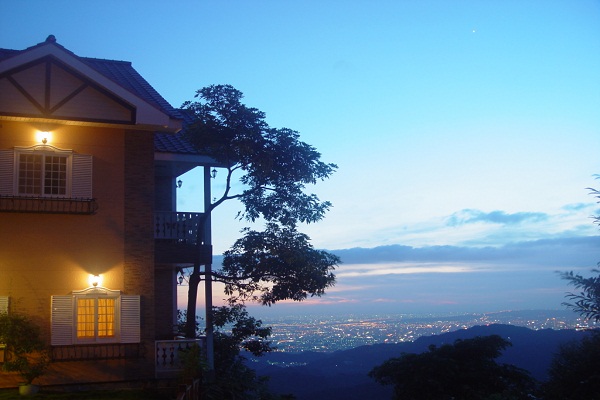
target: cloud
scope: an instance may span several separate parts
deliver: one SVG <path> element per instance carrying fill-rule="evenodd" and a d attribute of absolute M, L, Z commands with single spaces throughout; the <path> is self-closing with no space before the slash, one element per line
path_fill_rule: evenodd
<path fill-rule="evenodd" d="M 580 211 L 592 208 L 596 205 L 593 204 L 587 203 L 575 203 L 571 204 L 568 204 L 562 207 L 564 210 L 569 211 Z"/>
<path fill-rule="evenodd" d="M 395 263 L 404 263 L 403 267 L 410 267 L 408 263 L 419 264 L 412 266 L 422 268 L 429 262 L 428 268 L 439 268 L 446 267 L 446 273 L 453 270 L 447 266 L 455 268 L 460 267 L 467 270 L 472 268 L 481 269 L 485 264 L 485 268 L 506 269 L 510 266 L 550 269 L 581 268 L 593 268 L 600 259 L 600 236 L 584 236 L 582 237 L 561 237 L 511 243 L 500 246 L 473 247 L 467 246 L 435 246 L 413 247 L 398 244 L 371 248 L 355 248 L 331 251 L 342 259 L 343 263 L 338 270 L 337 274 L 354 271 L 358 268 L 364 272 L 369 272 L 364 265 L 368 265 L 373 269 L 387 270 Z"/>
<path fill-rule="evenodd" d="M 435 273 L 451 273 L 472 272 L 474 268 L 464 265 L 415 264 L 405 264 L 399 263 L 397 264 L 356 264 L 349 268 L 345 268 L 335 275 L 339 278 L 364 277 L 369 276 L 395 275 L 410 274 Z"/>
<path fill-rule="evenodd" d="M 447 225 L 452 226 L 457 226 L 467 224 L 480 222 L 507 225 L 513 225 L 520 224 L 524 222 L 541 222 L 546 221 L 549 217 L 547 214 L 539 212 L 519 212 L 510 214 L 503 211 L 494 211 L 486 213 L 482 211 L 473 209 L 464 209 L 451 215 L 447 221 Z"/>

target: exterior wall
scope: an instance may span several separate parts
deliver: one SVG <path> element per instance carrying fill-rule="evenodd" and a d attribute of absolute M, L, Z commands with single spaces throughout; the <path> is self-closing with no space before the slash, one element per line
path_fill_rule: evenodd
<path fill-rule="evenodd" d="M 121 290 L 123 294 L 141 295 L 141 338 L 146 348 L 153 348 L 155 326 L 154 311 L 154 244 L 152 228 L 153 210 L 153 145 L 152 134 L 148 132 L 134 132 L 117 129 L 83 127 L 62 125 L 53 130 L 49 145 L 93 156 L 93 195 L 99 205 L 96 215 L 16 213 L 0 213 L 0 296 L 10 296 L 12 311 L 31 315 L 42 328 L 49 343 L 50 333 L 50 298 L 54 295 L 67 295 L 74 291 L 89 287 L 88 275 L 102 275 L 102 286 L 115 290 Z M 0 149 L 36 145 L 36 129 L 28 123 L 0 121 Z"/>
<path fill-rule="evenodd" d="M 153 229 L 154 207 L 154 147 L 153 136 L 147 132 L 129 131 L 125 135 L 125 150 L 127 155 L 124 162 L 125 181 L 124 200 L 125 219 L 124 234 L 125 232 L 124 289 L 126 293 L 134 292 L 141 295 L 141 339 L 147 349 L 153 349 L 155 337 L 155 323 L 154 308 L 155 304 L 154 285 L 154 238 Z"/>
<path fill-rule="evenodd" d="M 177 277 L 176 270 L 173 265 L 166 265 L 162 268 L 158 266 L 155 273 L 155 281 L 156 313 L 157 322 L 156 331 L 156 339 L 172 340 L 174 335 L 174 326 L 176 322 L 176 300 L 177 302 L 176 281 Z"/>
<path fill-rule="evenodd" d="M 176 211 L 176 183 L 174 178 L 169 176 L 165 177 L 163 176 L 155 177 L 155 209 L 158 211 Z"/>
<path fill-rule="evenodd" d="M 11 296 L 11 310 L 35 315 L 49 337 L 51 295 L 64 295 L 90 286 L 88 280 L 89 274 L 102 274 L 104 279 L 102 285 L 114 289 L 124 290 L 124 179 L 123 174 L 124 152 L 124 131 L 70 126 L 60 126 L 53 131 L 49 144 L 62 149 L 71 149 L 80 153 L 93 155 L 93 194 L 100 206 L 96 215 L 43 214 L 23 213 L 0 213 L 0 294 Z M 2 121 L 0 131 L 0 149 L 40 144 L 35 139 L 36 130 L 31 124 Z"/>

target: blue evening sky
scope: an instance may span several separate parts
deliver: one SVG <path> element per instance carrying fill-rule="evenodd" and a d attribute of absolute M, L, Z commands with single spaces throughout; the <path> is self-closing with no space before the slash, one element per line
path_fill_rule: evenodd
<path fill-rule="evenodd" d="M 589 217 L 600 212 L 585 187 L 600 186 L 593 176 L 600 171 L 600 2 L 583 0 L 375 1 L 119 1 L 87 2 L 26 0 L 0 2 L 0 48 L 25 49 L 54 34 L 60 44 L 80 56 L 127 60 L 175 107 L 192 98 L 197 89 L 210 84 L 230 84 L 245 93 L 245 103 L 266 112 L 269 125 L 295 129 L 322 153 L 323 160 L 340 165 L 333 177 L 311 189 L 335 205 L 324 221 L 304 228 L 316 247 L 337 251 L 345 263 L 338 269 L 338 285 L 323 298 L 300 305 L 279 305 L 282 310 L 313 309 L 316 304 L 323 310 L 421 312 L 491 311 L 510 308 L 559 308 L 566 287 L 553 271 L 574 269 L 586 273 L 600 261 L 598 230 Z M 223 206 L 214 216 L 213 238 L 217 254 L 230 247 L 244 225 L 233 221 L 239 205 Z M 180 210 L 201 211 L 201 177 L 194 173 L 182 177 Z M 217 194 L 222 185 L 217 178 L 212 189 Z"/>

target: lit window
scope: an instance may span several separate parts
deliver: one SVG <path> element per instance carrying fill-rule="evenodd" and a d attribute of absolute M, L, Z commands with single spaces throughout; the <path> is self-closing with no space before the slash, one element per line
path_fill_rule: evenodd
<path fill-rule="evenodd" d="M 77 317 L 76 326 L 76 334 L 77 340 L 93 341 L 113 338 L 115 334 L 116 303 L 115 298 L 77 298 L 76 305 L 76 313 Z"/>
<path fill-rule="evenodd" d="M 9 312 L 9 297 L 7 296 L 0 296 L 0 314 Z"/>
<path fill-rule="evenodd" d="M 51 345 L 64 345 L 96 343 L 140 343 L 140 295 L 124 295 L 118 290 L 111 290 L 104 288 L 89 288 L 78 291 L 73 291 L 73 295 L 59 295 L 51 297 Z"/>

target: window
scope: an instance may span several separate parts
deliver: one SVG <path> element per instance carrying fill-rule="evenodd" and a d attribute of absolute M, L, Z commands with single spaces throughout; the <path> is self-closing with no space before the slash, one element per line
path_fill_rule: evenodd
<path fill-rule="evenodd" d="M 29 196 L 58 196 L 63 197 L 67 195 L 67 167 L 70 157 L 57 155 L 43 154 L 18 153 L 18 194 Z"/>
<path fill-rule="evenodd" d="M 108 339 L 112 339 L 115 337 L 116 323 L 115 319 L 116 315 L 116 298 L 108 298 L 86 297 L 84 298 L 78 297 L 76 300 L 76 337 L 78 341 L 100 341 Z"/>
<path fill-rule="evenodd" d="M 70 150 L 62 150 L 48 145 L 44 146 L 18 147 L 8 150 L 0 150 L 0 196 L 35 197 L 69 198 L 76 199 L 92 199 L 92 156 L 76 153 Z"/>
<path fill-rule="evenodd" d="M 140 343 L 140 297 L 133 295 L 123 295 L 118 291 L 101 288 L 91 288 L 81 291 L 75 291 L 72 295 L 62 296 L 52 296 L 51 345 L 87 344 L 92 343 Z"/>
<path fill-rule="evenodd" d="M 9 312 L 9 297 L 7 296 L 0 296 L 0 314 Z"/>

